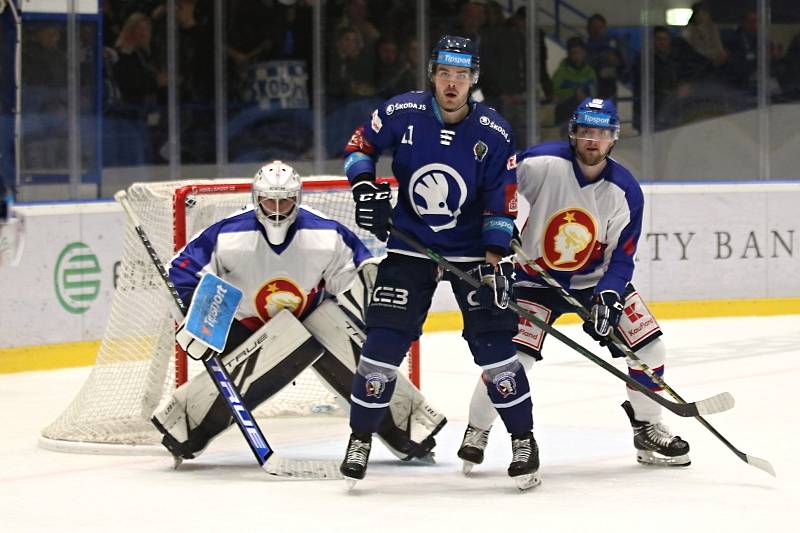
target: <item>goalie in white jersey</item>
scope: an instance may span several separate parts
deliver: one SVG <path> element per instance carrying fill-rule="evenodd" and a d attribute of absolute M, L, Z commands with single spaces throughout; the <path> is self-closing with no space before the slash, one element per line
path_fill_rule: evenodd
<path fill-rule="evenodd" d="M 377 263 L 355 234 L 343 225 L 310 208 L 301 205 L 302 185 L 299 175 L 291 167 L 276 160 L 258 170 L 252 188 L 253 208 L 227 217 L 197 234 L 171 261 L 169 275 L 187 307 L 203 273 L 211 272 L 244 292 L 221 357 L 238 387 L 248 408 L 253 409 L 279 391 L 310 365 L 346 409 L 347 400 L 363 341 L 363 314 L 374 278 Z M 212 439 L 232 424 L 232 415 L 207 374 L 202 372 L 177 389 L 170 401 L 151 420 L 163 435 L 162 443 L 177 458 L 194 458 Z M 408 380 L 401 379 L 403 391 L 391 405 L 391 416 L 386 416 L 379 435 L 390 450 L 401 459 L 432 459 L 433 437 L 447 421 Z M 180 325 L 175 340 L 193 359 L 206 358 L 206 348 L 187 334 Z"/>
<path fill-rule="evenodd" d="M 634 270 L 634 257 L 641 230 L 644 199 L 639 183 L 622 165 L 608 157 L 618 138 L 620 124 L 612 101 L 587 98 L 576 109 L 569 124 L 569 141 L 548 142 L 528 148 L 515 157 L 519 194 L 530 203 L 530 212 L 521 234 L 521 247 L 526 256 L 542 268 L 586 308 L 591 308 L 590 319 L 582 325 L 585 331 L 610 349 L 614 358 L 625 355 L 607 340 L 614 327 L 618 337 L 658 376 L 663 376 L 666 351 L 659 325 L 631 283 Z M 688 443 L 670 432 L 661 422 L 661 406 L 637 391 L 627 387 L 628 400 L 622 404 L 634 430 L 634 443 L 639 463 L 674 466 L 690 465 Z M 550 324 L 563 314 L 577 311 L 528 264 L 518 256 L 514 293 L 519 305 Z M 465 469 L 482 462 L 490 428 L 497 414 L 485 398 L 480 382 L 471 401 L 469 423 L 458 455 L 465 461 Z M 545 331 L 521 318 L 515 342 L 520 360 L 528 370 L 541 357 Z M 630 376 L 654 392 L 662 388 L 632 361 L 627 359 Z"/>

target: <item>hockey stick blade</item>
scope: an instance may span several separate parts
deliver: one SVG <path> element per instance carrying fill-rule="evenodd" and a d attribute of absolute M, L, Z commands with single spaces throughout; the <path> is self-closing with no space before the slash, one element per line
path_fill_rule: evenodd
<path fill-rule="evenodd" d="M 520 307 L 513 299 L 507 307 L 518 315 L 533 323 L 586 358 L 593 362 L 626 383 L 630 387 L 638 391 L 675 414 L 682 417 L 699 417 L 698 405 L 694 402 L 678 403 L 669 400 L 654 392 L 593 353 L 543 320 L 533 313 L 522 307 Z M 391 234 L 432 260 L 444 269 L 450 272 L 469 285 L 476 289 L 481 286 L 481 282 L 462 270 L 434 251 L 422 244 L 414 237 L 392 225 L 390 229 Z M 724 407 L 724 402 L 711 401 L 706 408 Z M 704 401 L 714 400 L 715 396 Z"/>
<path fill-rule="evenodd" d="M 718 413 L 726 411 L 734 407 L 735 401 L 732 395 L 726 391 L 706 399 L 695 402 L 697 409 L 699 415 L 704 415 Z"/>
<path fill-rule="evenodd" d="M 763 459 L 746 454 L 742 454 L 744 455 L 744 459 L 748 464 L 757 468 L 775 477 L 777 476 L 771 464 L 767 461 Z"/>
<path fill-rule="evenodd" d="M 282 478 L 286 478 L 300 480 L 340 480 L 344 478 L 339 471 L 339 466 L 338 462 L 331 460 L 311 460 L 287 458 L 273 454 L 267 462 L 261 467 L 270 475 Z"/>

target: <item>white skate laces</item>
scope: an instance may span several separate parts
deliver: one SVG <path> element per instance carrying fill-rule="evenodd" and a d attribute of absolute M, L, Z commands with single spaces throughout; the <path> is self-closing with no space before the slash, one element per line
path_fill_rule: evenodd
<path fill-rule="evenodd" d="M 462 446 L 463 447 L 467 446 L 483 450 L 487 447 L 490 428 L 485 430 L 468 425 L 463 439 Z"/>

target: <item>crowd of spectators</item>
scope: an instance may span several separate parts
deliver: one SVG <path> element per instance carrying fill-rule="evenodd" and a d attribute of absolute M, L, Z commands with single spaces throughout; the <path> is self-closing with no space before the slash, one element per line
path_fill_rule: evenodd
<path fill-rule="evenodd" d="M 234 161 L 311 158 L 313 140 L 312 0 L 229 0 L 225 2 L 226 90 L 229 160 Z M 405 91 L 425 88 L 418 78 L 418 42 L 416 34 L 416 3 L 402 0 L 330 0 L 325 3 L 324 50 L 325 153 L 329 158 L 338 156 L 351 130 L 382 100 Z M 162 163 L 167 159 L 167 97 L 166 0 L 103 0 L 104 165 L 111 166 Z M 736 30 L 719 29 L 706 2 L 696 3 L 691 23 L 680 32 L 662 27 L 653 29 L 655 129 L 671 127 L 708 113 L 743 109 L 756 104 L 757 24 L 755 12 L 747 12 Z M 524 6 L 507 15 L 497 0 L 430 0 L 428 43 L 447 33 L 473 38 L 483 54 L 479 86 L 485 100 L 508 118 L 518 138 L 526 138 L 527 75 L 526 14 Z M 544 32 L 538 31 L 538 100 L 553 105 L 556 125 L 563 127 L 578 101 L 589 95 L 618 100 L 623 85 L 632 88 L 634 105 L 633 128 L 640 128 L 640 59 L 631 47 L 617 42 L 602 14 L 593 14 L 587 20 L 585 32 L 566 39 L 566 56 L 550 76 Z M 175 0 L 178 41 L 178 94 L 180 111 L 182 163 L 210 163 L 215 160 L 214 7 L 213 0 Z M 29 72 L 47 78 L 43 85 L 54 87 L 65 76 L 63 30 L 45 25 L 29 36 L 26 52 Z M 784 50 L 774 45 L 770 50 L 771 71 L 776 83 L 772 101 L 800 99 L 800 33 Z"/>

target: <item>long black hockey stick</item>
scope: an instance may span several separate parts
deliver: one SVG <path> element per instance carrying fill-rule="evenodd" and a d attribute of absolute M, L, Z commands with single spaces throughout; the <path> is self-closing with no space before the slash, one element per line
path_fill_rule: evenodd
<path fill-rule="evenodd" d="M 512 249 L 520 261 L 534 269 L 551 288 L 558 290 L 563 299 L 572 305 L 578 315 L 585 321 L 589 319 L 591 313 L 576 299 L 554 278 L 543 268 L 533 260 L 528 257 L 516 241 L 512 241 Z M 677 401 L 681 403 L 686 403 L 684 399 L 659 376 L 654 373 L 645 363 L 641 361 L 631 349 L 620 339 L 612 329 L 609 339 L 626 357 L 636 362 L 645 372 L 648 376 L 666 391 Z M 716 437 L 722 442 L 738 457 L 743 461 L 770 474 L 775 477 L 775 471 L 769 462 L 763 459 L 746 454 L 735 447 L 702 417 L 699 413 L 695 418 Z"/>
<path fill-rule="evenodd" d="M 342 479 L 336 461 L 292 459 L 276 455 L 266 439 L 251 412 L 245 405 L 237 388 L 216 352 L 212 356 L 203 361 L 207 372 L 228 406 L 235 421 L 261 467 L 269 474 L 275 476 L 302 479 Z M 119 191 L 115 196 L 115 200 L 122 206 L 133 225 L 138 236 L 171 296 L 176 318 L 185 316 L 187 310 L 185 305 L 168 275 L 165 268 L 128 200 L 125 191 Z"/>
<path fill-rule="evenodd" d="M 725 411 L 731 407 L 730 395 L 726 392 L 697 402 L 685 403 L 675 403 L 664 398 L 650 390 L 609 363 L 597 356 L 532 313 L 521 307 L 516 302 L 511 301 L 508 308 L 524 318 L 532 322 L 577 352 L 614 375 L 634 389 L 640 392 L 679 416 L 686 417 L 698 416 L 700 413 L 709 414 Z M 390 229 L 392 234 L 410 246 L 431 259 L 443 268 L 451 272 L 463 281 L 476 289 L 481 286 L 481 282 L 448 261 L 439 254 L 426 247 L 412 236 L 392 225 Z"/>

